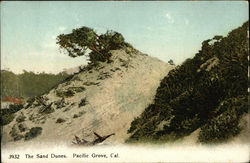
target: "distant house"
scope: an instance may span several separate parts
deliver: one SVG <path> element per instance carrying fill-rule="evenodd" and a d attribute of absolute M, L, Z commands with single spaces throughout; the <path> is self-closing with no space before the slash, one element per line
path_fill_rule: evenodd
<path fill-rule="evenodd" d="M 2 100 L 1 104 L 1 108 L 9 108 L 9 105 L 14 104 L 22 104 L 22 100 L 18 98 L 12 97 L 4 97 Z"/>

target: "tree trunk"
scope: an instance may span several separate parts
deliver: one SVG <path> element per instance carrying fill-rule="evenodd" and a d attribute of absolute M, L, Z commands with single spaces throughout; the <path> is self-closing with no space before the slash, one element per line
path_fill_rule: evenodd
<path fill-rule="evenodd" d="M 105 61 L 106 59 L 105 55 L 98 51 L 94 46 L 93 44 L 92 47 L 89 49 L 101 55 L 101 56 Z"/>

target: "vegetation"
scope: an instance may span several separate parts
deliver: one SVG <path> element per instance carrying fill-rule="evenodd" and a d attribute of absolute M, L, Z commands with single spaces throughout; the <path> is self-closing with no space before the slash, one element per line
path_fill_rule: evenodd
<path fill-rule="evenodd" d="M 215 143 L 222 142 L 236 135 L 241 131 L 241 127 L 239 125 L 239 121 L 243 113 L 248 111 L 247 98 L 243 96 L 242 97 L 232 98 L 222 102 L 218 108 L 217 113 L 220 116 L 215 117 L 206 124 L 205 125 L 201 127 L 201 131 L 199 137 L 199 141 L 202 142 L 208 142 Z M 221 114 L 218 113 L 219 111 Z"/>
<path fill-rule="evenodd" d="M 1 111 L 1 126 L 6 125 L 13 121 L 14 117 L 15 119 L 15 114 L 13 113 L 15 113 L 23 108 L 23 105 L 22 104 L 18 104 L 14 105 L 13 104 L 9 106 L 9 109 L 5 108 L 2 108 Z"/>
<path fill-rule="evenodd" d="M 77 114 L 75 114 L 74 113 L 73 118 L 77 118 L 80 117 L 86 113 L 85 111 L 81 111 Z"/>
<path fill-rule="evenodd" d="M 65 119 L 59 118 L 56 120 L 56 123 L 62 123 L 66 121 Z"/>
<path fill-rule="evenodd" d="M 18 128 L 20 132 L 23 132 L 27 129 L 25 125 L 21 123 L 21 124 L 18 125 Z"/>
<path fill-rule="evenodd" d="M 132 46 L 125 42 L 124 38 L 120 33 L 113 31 L 109 30 L 104 34 L 98 35 L 92 28 L 86 27 L 84 25 L 84 27 L 73 29 L 71 33 L 67 34 L 62 34 L 57 37 L 57 43 L 60 47 L 62 49 L 71 57 L 76 57 L 85 55 L 90 51 L 89 55 L 89 59 L 91 63 L 95 63 L 99 61 L 104 62 L 109 60 L 111 56 L 110 50 L 114 50 L 123 48 L 124 47 L 130 47 Z"/>
<path fill-rule="evenodd" d="M 65 97 L 66 98 L 74 96 L 75 92 L 73 90 L 69 89 L 70 90 L 61 91 L 57 90 L 56 93 L 57 96 L 60 97 Z"/>
<path fill-rule="evenodd" d="M 42 133 L 42 128 L 40 127 L 32 127 L 29 132 L 28 131 L 25 135 L 25 140 L 29 140 L 34 138 L 38 136 Z"/>
<path fill-rule="evenodd" d="M 85 106 L 87 103 L 87 102 L 86 98 L 85 98 L 81 99 L 81 100 L 78 106 L 79 107 Z"/>
<path fill-rule="evenodd" d="M 173 65 L 175 65 L 173 60 L 171 58 L 168 62 L 168 64 Z"/>
<path fill-rule="evenodd" d="M 9 134 L 10 134 L 10 135 L 13 139 L 15 141 L 21 140 L 23 137 L 23 135 L 19 134 L 19 133 L 18 129 L 16 125 L 13 125 L 13 126 Z"/>
<path fill-rule="evenodd" d="M 247 86 L 248 80 L 247 75 L 248 59 L 248 40 L 247 36 L 248 26 L 248 21 L 240 27 L 230 32 L 227 37 L 216 36 L 212 39 L 206 40 L 202 43 L 202 49 L 191 59 L 187 59 L 184 63 L 173 70 L 162 80 L 155 96 L 154 102 L 147 107 L 144 112 L 131 123 L 131 127 L 128 131 L 131 135 L 127 142 L 158 141 L 173 141 L 189 134 L 199 128 L 202 128 L 199 137 L 199 141 L 205 143 L 216 143 L 228 140 L 240 132 L 239 121 L 242 115 L 248 111 L 247 104 Z"/>
<path fill-rule="evenodd" d="M 1 123 L 2 127 L 4 125 L 10 124 L 8 123 L 12 122 L 15 117 L 15 115 L 13 114 L 4 114 L 6 115 L 2 115 L 1 118 Z"/>
<path fill-rule="evenodd" d="M 20 115 L 16 118 L 16 122 L 20 123 L 21 122 L 25 121 L 26 117 L 22 114 Z"/>
<path fill-rule="evenodd" d="M 43 94 L 50 90 L 51 88 L 69 76 L 65 73 L 53 74 L 42 73 L 36 74 L 33 72 L 29 72 L 25 71 L 24 70 L 22 74 L 14 74 L 14 73 L 10 71 L 2 70 L 1 73 L 1 84 L 2 92 L 1 90 L 2 97 L 10 96 L 15 97 L 24 98 L 38 96 Z"/>

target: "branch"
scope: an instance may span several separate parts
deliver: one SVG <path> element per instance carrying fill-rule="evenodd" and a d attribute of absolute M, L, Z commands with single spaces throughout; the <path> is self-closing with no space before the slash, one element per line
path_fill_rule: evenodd
<path fill-rule="evenodd" d="M 35 98 L 39 101 L 36 101 L 41 105 L 45 106 L 46 107 L 47 106 L 44 102 L 41 97 L 37 97 Z"/>
<path fill-rule="evenodd" d="M 101 55 L 101 56 L 105 61 L 106 59 L 105 55 L 100 52 L 95 48 L 93 43 L 92 42 L 92 47 L 88 48 L 91 50 Z"/>

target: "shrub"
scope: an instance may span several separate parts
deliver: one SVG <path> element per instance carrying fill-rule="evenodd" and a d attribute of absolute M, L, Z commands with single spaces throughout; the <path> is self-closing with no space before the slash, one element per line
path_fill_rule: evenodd
<path fill-rule="evenodd" d="M 78 93 L 86 90 L 85 89 L 84 87 L 70 87 L 67 89 L 75 92 Z"/>
<path fill-rule="evenodd" d="M 79 117 L 78 114 L 74 114 L 73 117 L 74 118 L 78 118 Z"/>
<path fill-rule="evenodd" d="M 227 140 L 232 137 L 236 135 L 240 132 L 240 128 L 238 126 L 239 120 L 237 116 L 235 116 L 235 113 L 226 112 L 213 119 L 207 124 L 204 125 L 201 129 L 201 131 L 198 138 L 200 142 L 205 143 L 219 143 Z"/>
<path fill-rule="evenodd" d="M 15 113 L 23 108 L 23 105 L 21 104 L 11 104 L 9 107 L 9 109 L 1 109 L 1 116 L 2 114 L 1 119 L 1 124 L 7 124 L 5 123 L 10 122 L 14 119 L 11 118 L 15 117 L 14 114 Z"/>
<path fill-rule="evenodd" d="M 21 140 L 24 136 L 22 135 L 18 135 L 20 134 L 16 135 L 13 139 L 15 141 Z"/>
<path fill-rule="evenodd" d="M 9 107 L 9 108 L 12 112 L 16 112 L 22 109 L 23 107 L 23 105 L 21 104 L 11 104 Z"/>
<path fill-rule="evenodd" d="M 229 140 L 229 139 L 238 134 L 241 130 L 240 126 L 239 125 L 239 121 L 241 117 L 243 114 L 248 112 L 248 109 L 247 98 L 242 97 L 238 97 L 236 98 L 231 98 L 224 101 L 221 104 L 216 111 L 217 111 L 222 114 L 220 114 L 216 117 L 211 120 L 201 128 L 201 131 L 198 138 L 200 142 L 205 143 L 218 143 Z"/>
<path fill-rule="evenodd" d="M 18 127 L 20 132 L 24 132 L 26 129 L 25 125 L 23 124 L 19 124 Z"/>
<path fill-rule="evenodd" d="M 87 103 L 86 98 L 83 98 L 80 102 L 78 106 L 81 107 L 86 105 Z"/>
<path fill-rule="evenodd" d="M 29 132 L 28 131 L 25 135 L 25 140 L 29 140 L 34 138 L 38 136 L 42 133 L 42 128 L 40 127 L 32 127 Z"/>
<path fill-rule="evenodd" d="M 21 122 L 22 122 L 27 118 L 22 114 L 20 115 L 16 118 L 16 121 L 20 123 Z"/>
<path fill-rule="evenodd" d="M 59 109 L 65 106 L 65 101 L 63 97 L 62 99 L 55 102 L 54 104 L 56 105 L 56 109 Z"/>
<path fill-rule="evenodd" d="M 51 107 L 52 103 L 46 106 L 44 106 L 38 111 L 42 114 L 49 114 L 54 112 L 55 110 Z"/>
<path fill-rule="evenodd" d="M 74 96 L 75 92 L 74 94 L 74 91 L 73 91 L 69 89 L 70 90 L 62 91 L 56 91 L 56 95 L 59 97 L 66 97 L 66 98 Z"/>
<path fill-rule="evenodd" d="M 17 129 L 16 125 L 13 125 L 13 126 L 9 134 L 11 134 L 9 135 L 14 138 L 12 139 L 15 141 L 17 141 L 23 138 L 23 135 L 19 134 Z"/>
<path fill-rule="evenodd" d="M 3 126 L 8 124 L 13 121 L 14 117 L 15 119 L 15 114 L 4 114 L 6 115 L 2 115 L 1 118 L 1 125 Z"/>
<path fill-rule="evenodd" d="M 25 109 L 29 108 L 35 101 L 35 97 L 31 97 L 33 98 L 29 98 L 27 101 L 27 106 L 26 104 Z"/>
<path fill-rule="evenodd" d="M 66 121 L 67 120 L 61 119 L 63 118 L 58 118 L 56 121 L 56 123 L 62 123 Z"/>
<path fill-rule="evenodd" d="M 168 62 L 168 64 L 173 65 L 175 65 L 172 59 L 171 58 Z"/>
<path fill-rule="evenodd" d="M 85 111 L 81 111 L 77 114 L 75 114 L 74 113 L 73 118 L 77 118 L 82 116 L 82 115 L 86 113 Z"/>

